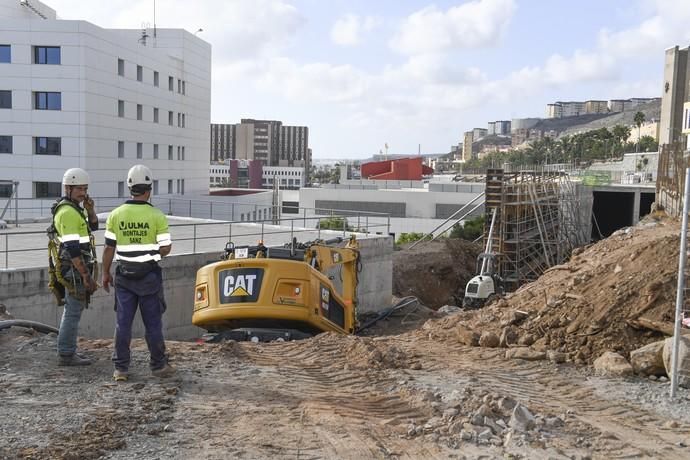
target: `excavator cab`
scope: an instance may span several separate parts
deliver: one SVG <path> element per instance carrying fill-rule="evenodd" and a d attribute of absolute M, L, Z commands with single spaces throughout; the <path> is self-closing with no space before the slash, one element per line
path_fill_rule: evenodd
<path fill-rule="evenodd" d="M 299 244 L 295 240 L 282 247 L 267 247 L 262 244 L 254 246 L 237 246 L 231 242 L 226 245 L 221 261 L 204 266 L 197 272 L 192 323 L 215 334 L 214 338 L 227 338 L 258 341 L 298 339 L 329 331 L 350 335 L 356 330 L 356 292 L 359 267 L 359 252 L 356 240 L 351 238 L 345 247 L 337 247 L 344 239 L 338 238 L 329 241 L 317 240 Z M 337 290 L 332 273 L 339 269 L 342 279 L 342 288 Z"/>

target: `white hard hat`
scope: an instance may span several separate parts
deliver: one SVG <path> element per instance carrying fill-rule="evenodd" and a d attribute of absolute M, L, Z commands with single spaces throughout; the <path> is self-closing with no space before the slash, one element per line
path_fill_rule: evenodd
<path fill-rule="evenodd" d="M 129 188 L 136 185 L 151 185 L 153 182 L 151 170 L 147 167 L 143 165 L 134 165 L 129 171 L 127 177 L 127 184 Z"/>
<path fill-rule="evenodd" d="M 89 177 L 88 173 L 84 170 L 80 168 L 70 168 L 64 173 L 62 183 L 64 185 L 74 186 L 81 185 L 89 185 Z"/>

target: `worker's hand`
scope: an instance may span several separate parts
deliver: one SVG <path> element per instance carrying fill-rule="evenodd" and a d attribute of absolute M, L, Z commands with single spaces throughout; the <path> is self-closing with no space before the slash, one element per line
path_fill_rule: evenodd
<path fill-rule="evenodd" d="M 85 209 L 90 213 L 93 213 L 95 204 L 92 198 L 90 198 L 88 194 L 85 197 L 83 204 Z"/>
<path fill-rule="evenodd" d="M 107 272 L 104 272 L 102 278 L 102 285 L 106 292 L 110 292 L 109 286 L 113 284 L 113 280 L 111 275 Z"/>
<path fill-rule="evenodd" d="M 96 282 L 91 275 L 85 275 L 87 276 L 83 279 L 85 287 L 88 293 L 91 294 L 95 292 L 98 288 L 98 286 Z"/>

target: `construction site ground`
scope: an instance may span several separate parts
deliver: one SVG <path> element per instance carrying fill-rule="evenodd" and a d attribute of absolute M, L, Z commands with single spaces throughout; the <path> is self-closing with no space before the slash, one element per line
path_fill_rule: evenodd
<path fill-rule="evenodd" d="M 55 337 L 16 327 L 0 331 L 0 458 L 148 459 L 167 458 L 315 459 L 576 458 L 690 458 L 690 393 L 682 388 L 678 399 L 671 401 L 666 377 L 599 377 L 588 364 L 605 351 L 617 351 L 627 358 L 631 350 L 664 337 L 663 333 L 640 326 L 640 320 L 665 324 L 672 316 L 679 226 L 675 221 L 653 218 L 578 252 L 569 263 L 552 269 L 536 282 L 481 310 L 444 315 L 416 304 L 400 310 L 360 338 L 325 334 L 304 341 L 269 344 L 168 342 L 171 360 L 178 370 L 177 376 L 163 381 L 149 376 L 145 342 L 135 340 L 130 382 L 112 382 L 111 340 L 80 340 L 80 350 L 97 359 L 93 366 L 77 368 L 55 366 Z M 515 348 L 562 353 L 565 361 L 506 359 L 506 352 Z M 466 344 L 468 335 L 489 331 L 504 339 L 503 347 Z M 409 281 L 398 295 L 416 295 L 428 288 L 442 289 L 420 276 Z M 438 293 L 438 298 L 453 298 L 458 287 Z M 415 249 L 409 257 L 419 261 L 424 251 Z"/>

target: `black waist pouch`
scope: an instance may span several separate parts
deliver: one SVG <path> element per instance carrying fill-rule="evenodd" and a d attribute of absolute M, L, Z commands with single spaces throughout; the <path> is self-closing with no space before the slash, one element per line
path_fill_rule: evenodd
<path fill-rule="evenodd" d="M 119 261 L 116 270 L 116 274 L 125 278 L 128 279 L 138 280 L 143 278 L 153 271 L 160 270 L 160 268 L 156 262 L 135 262 Z"/>

